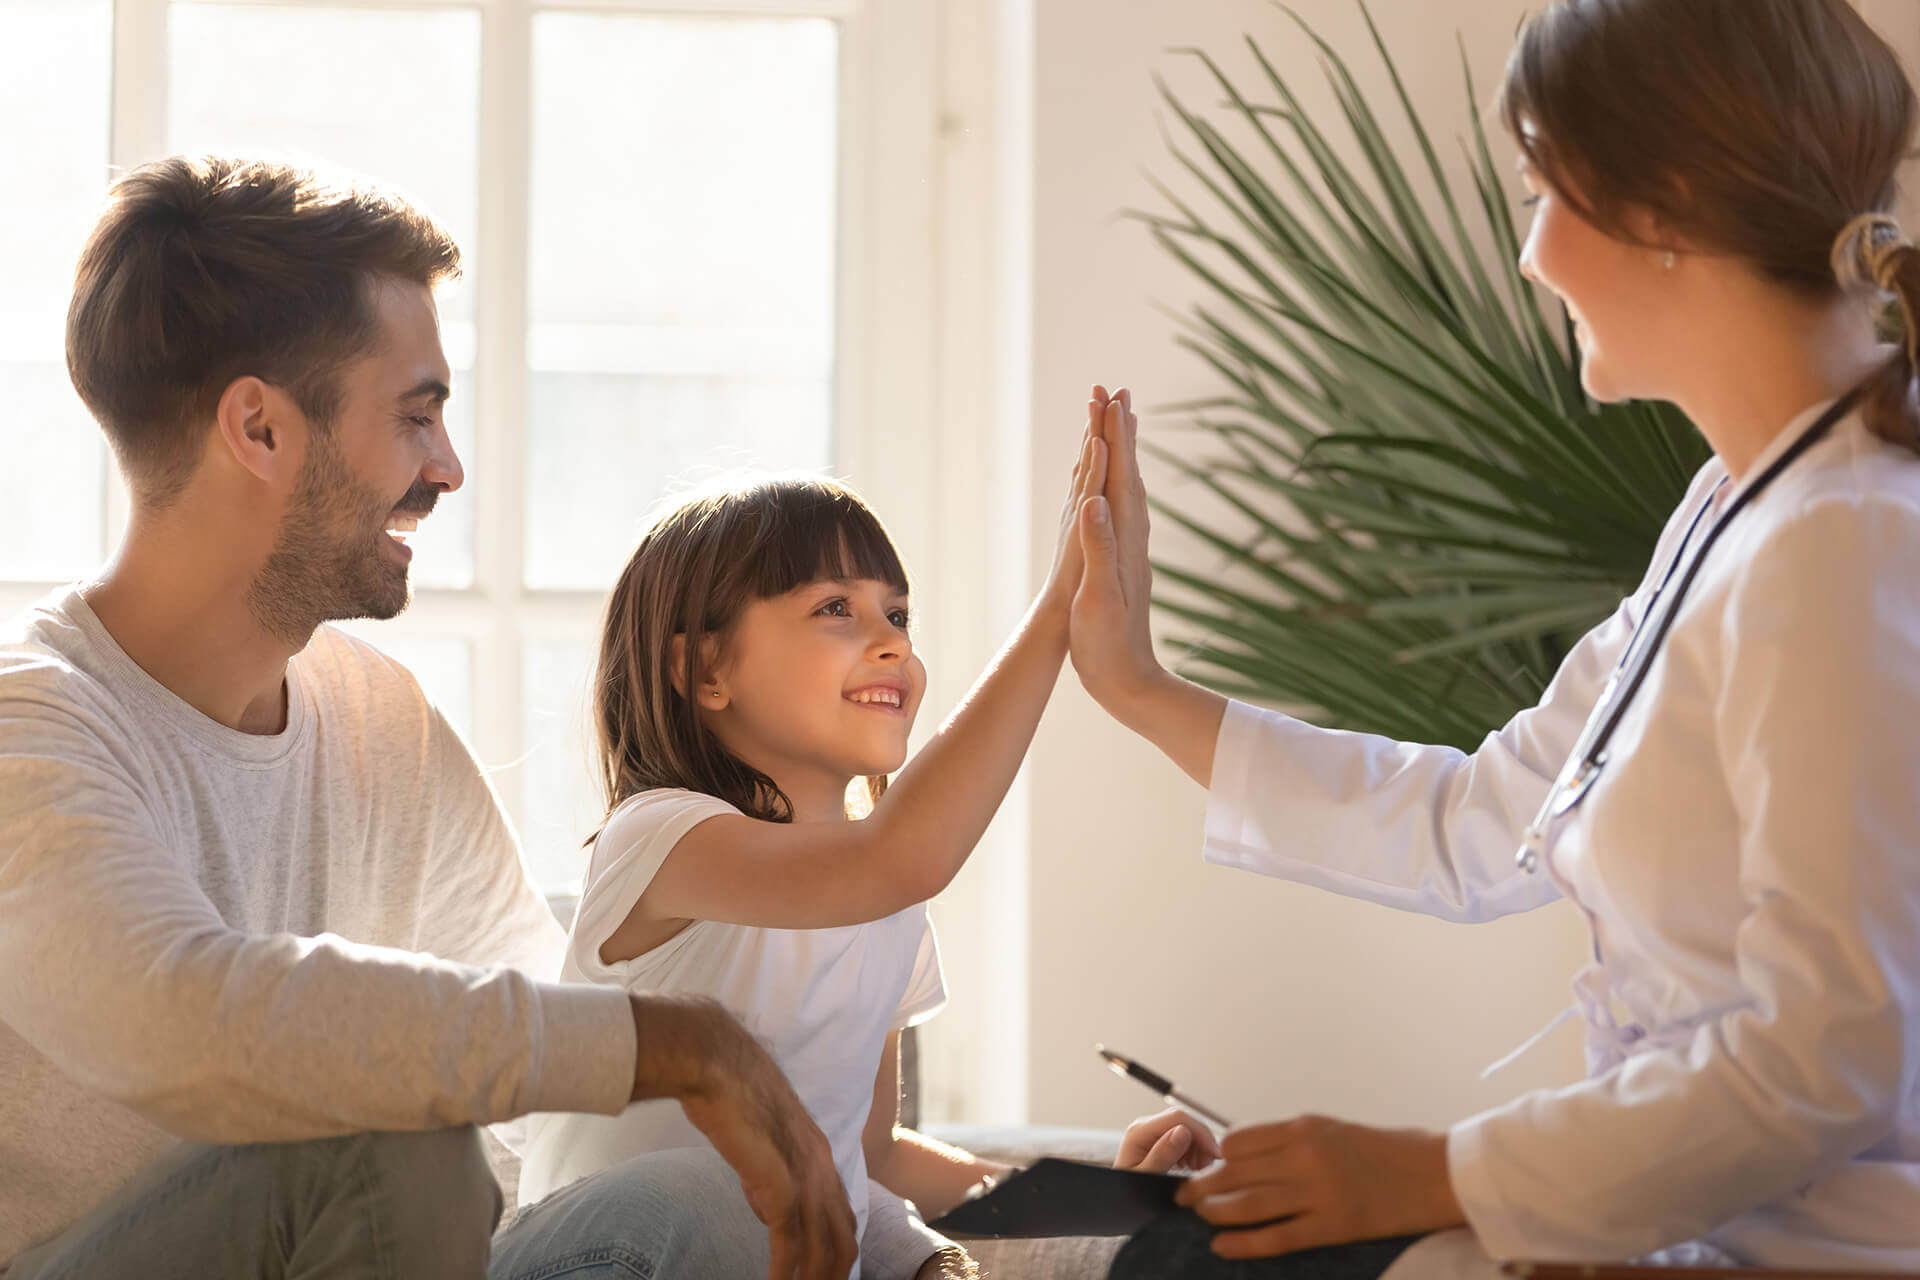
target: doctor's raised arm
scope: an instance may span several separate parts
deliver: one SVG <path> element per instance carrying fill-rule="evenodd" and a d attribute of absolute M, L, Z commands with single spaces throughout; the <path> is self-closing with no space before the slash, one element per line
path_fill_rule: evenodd
<path fill-rule="evenodd" d="M 1138 457 L 1138 427 L 1130 389 L 1093 388 L 1093 398 L 1106 408 L 1110 458 L 1104 504 L 1089 504 L 1080 522 L 1087 567 L 1072 613 L 1071 658 L 1088 693 L 1115 719 L 1151 742 L 1210 793 L 1205 847 L 1209 861 L 1304 881 L 1441 918 L 1473 922 L 1545 904 L 1559 895 L 1550 877 L 1523 874 L 1514 858 L 1528 825 L 1574 746 L 1603 686 L 1658 584 L 1654 576 L 1573 648 L 1538 705 L 1521 712 L 1468 755 L 1452 747 L 1403 743 L 1367 734 L 1329 730 L 1224 697 L 1167 671 L 1155 654 L 1150 629 L 1149 509 Z M 1673 560 L 1685 533 L 1678 513 L 1661 537 L 1652 562 L 1656 569 Z"/>

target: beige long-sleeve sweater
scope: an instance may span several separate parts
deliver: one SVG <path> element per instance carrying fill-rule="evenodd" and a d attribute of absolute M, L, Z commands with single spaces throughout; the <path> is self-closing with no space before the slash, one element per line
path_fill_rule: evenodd
<path fill-rule="evenodd" d="M 239 1143 L 502 1121 L 530 1111 L 620 1111 L 630 1092 L 636 1045 L 627 996 L 617 988 L 554 985 L 563 937 L 525 876 L 514 837 L 479 766 L 404 669 L 368 645 L 324 626 L 288 667 L 288 725 L 278 736 L 247 736 L 206 719 L 148 676 L 118 647 L 76 591 L 63 592 L 0 627 L 0 1263 L 67 1226 L 177 1138 Z"/>

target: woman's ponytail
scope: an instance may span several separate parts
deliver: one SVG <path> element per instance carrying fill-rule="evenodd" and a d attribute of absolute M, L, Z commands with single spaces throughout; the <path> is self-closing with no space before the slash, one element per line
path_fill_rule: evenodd
<path fill-rule="evenodd" d="M 1849 292 L 1870 289 L 1893 298 L 1898 305 L 1896 352 L 1870 384 L 1861 409 L 1867 427 L 1882 439 L 1920 453 L 1920 250 L 1908 239 L 1893 216 L 1876 212 L 1855 217 L 1835 238 L 1832 253 L 1833 272 L 1840 287 Z"/>

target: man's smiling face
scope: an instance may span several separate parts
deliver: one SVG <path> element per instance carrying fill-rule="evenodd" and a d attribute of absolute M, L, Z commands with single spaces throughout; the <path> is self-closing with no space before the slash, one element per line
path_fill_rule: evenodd
<path fill-rule="evenodd" d="M 370 283 L 370 297 L 381 335 L 372 350 L 347 364 L 341 371 L 338 409 L 331 424 L 317 428 L 308 423 L 307 451 L 272 550 L 248 594 L 254 613 L 273 632 L 301 642 L 320 622 L 348 617 L 391 618 L 410 602 L 408 532 L 431 511 L 441 493 L 458 488 L 465 475 L 447 435 L 444 410 L 452 376 L 442 347 L 434 298 L 426 286 L 385 278 Z"/>

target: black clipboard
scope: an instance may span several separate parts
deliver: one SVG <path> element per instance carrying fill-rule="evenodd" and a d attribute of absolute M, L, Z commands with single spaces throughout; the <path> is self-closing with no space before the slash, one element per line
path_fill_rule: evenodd
<path fill-rule="evenodd" d="M 928 1226 L 945 1234 L 985 1237 L 1129 1236 L 1159 1215 L 1175 1208 L 1174 1194 L 1186 1179 L 1177 1176 L 1121 1170 L 1048 1156 L 1006 1178 L 982 1196 L 964 1202 Z"/>

